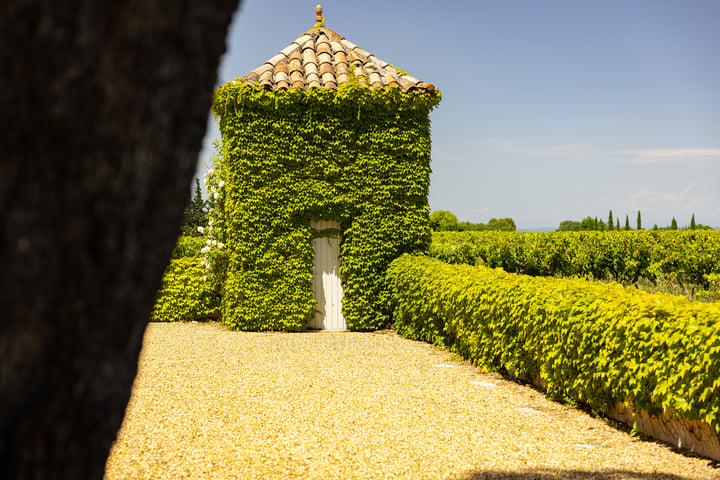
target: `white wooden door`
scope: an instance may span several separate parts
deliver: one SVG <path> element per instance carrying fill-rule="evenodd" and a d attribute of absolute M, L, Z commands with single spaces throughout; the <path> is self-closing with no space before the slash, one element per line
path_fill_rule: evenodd
<path fill-rule="evenodd" d="M 343 330 L 347 328 L 342 313 L 342 298 L 343 294 L 341 281 L 338 271 L 340 263 L 339 258 L 339 234 L 331 237 L 322 237 L 313 239 L 314 254 L 313 293 L 317 304 L 315 317 L 309 323 L 308 327 L 312 329 Z M 311 227 L 316 230 L 333 229 L 340 230 L 339 222 L 322 220 L 322 221 L 311 221 Z"/>

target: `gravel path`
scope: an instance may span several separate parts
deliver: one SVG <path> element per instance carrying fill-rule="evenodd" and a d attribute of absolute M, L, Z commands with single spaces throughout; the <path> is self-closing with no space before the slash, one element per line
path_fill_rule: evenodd
<path fill-rule="evenodd" d="M 682 455 L 661 444 L 636 439 L 587 414 L 550 401 L 534 390 L 481 372 L 466 362 L 452 361 L 450 353 L 388 333 L 321 332 L 292 334 L 228 332 L 219 324 L 175 323 L 148 325 L 138 375 L 125 420 L 107 463 L 106 479 L 358 478 L 558 479 L 639 480 L 720 479 L 720 469 L 713 468 L 708 460 Z"/>

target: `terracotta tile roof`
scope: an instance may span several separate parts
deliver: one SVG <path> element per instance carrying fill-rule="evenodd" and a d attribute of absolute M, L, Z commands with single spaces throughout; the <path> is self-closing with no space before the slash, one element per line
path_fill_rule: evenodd
<path fill-rule="evenodd" d="M 257 84 L 277 90 L 299 87 L 307 90 L 314 87 L 335 89 L 349 80 L 351 72 L 356 76 L 361 84 L 376 88 L 399 87 L 403 93 L 414 90 L 423 93 L 436 93 L 437 89 L 434 85 L 422 82 L 367 52 L 324 26 L 322 15 L 322 9 L 319 5 L 316 10 L 317 14 L 317 24 L 280 52 L 262 65 L 240 79 L 244 84 Z"/>

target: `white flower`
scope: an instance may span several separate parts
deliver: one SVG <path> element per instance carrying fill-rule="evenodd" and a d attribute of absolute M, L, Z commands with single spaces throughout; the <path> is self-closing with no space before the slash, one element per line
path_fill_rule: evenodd
<path fill-rule="evenodd" d="M 209 253 L 210 247 L 208 246 L 206 246 L 201 249 L 201 253 L 206 254 L 208 251 Z"/>
<path fill-rule="evenodd" d="M 224 243 L 220 242 L 221 243 L 217 243 L 219 244 L 217 245 L 219 249 L 225 248 L 223 247 L 225 246 Z"/>
<path fill-rule="evenodd" d="M 204 227 L 200 226 L 198 228 L 197 226 L 197 231 L 202 234 L 203 232 L 204 234 Z"/>
<path fill-rule="evenodd" d="M 205 276 L 203 276 L 203 281 L 207 281 L 207 277 Z"/>
<path fill-rule="evenodd" d="M 213 242 L 212 240 L 213 246 L 217 246 L 218 243 L 217 240 L 213 240 Z"/>
<path fill-rule="evenodd" d="M 207 241 L 206 239 L 206 244 L 207 246 L 211 246 L 212 244 L 211 240 L 209 238 Z"/>
<path fill-rule="evenodd" d="M 219 189 L 220 188 L 224 187 L 225 183 L 224 179 L 223 181 L 220 181 L 218 185 Z"/>
<path fill-rule="evenodd" d="M 217 192 L 215 192 L 213 196 L 215 200 L 216 198 L 216 201 L 219 197 L 219 193 Z"/>

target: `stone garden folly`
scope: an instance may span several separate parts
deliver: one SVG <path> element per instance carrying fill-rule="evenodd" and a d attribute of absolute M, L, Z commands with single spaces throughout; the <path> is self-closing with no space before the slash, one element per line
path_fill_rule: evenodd
<path fill-rule="evenodd" d="M 216 93 L 213 107 L 223 137 L 213 174 L 225 181 L 222 201 L 228 260 L 222 307 L 224 322 L 231 328 L 246 330 L 300 330 L 311 328 L 366 330 L 381 328 L 391 321 L 383 277 L 388 264 L 402 253 L 425 249 L 430 239 L 427 201 L 430 171 L 430 113 L 440 100 L 440 93 L 432 84 L 424 83 L 367 52 L 326 27 L 318 5 L 316 24 L 281 52 L 244 77 L 220 86 Z"/>

